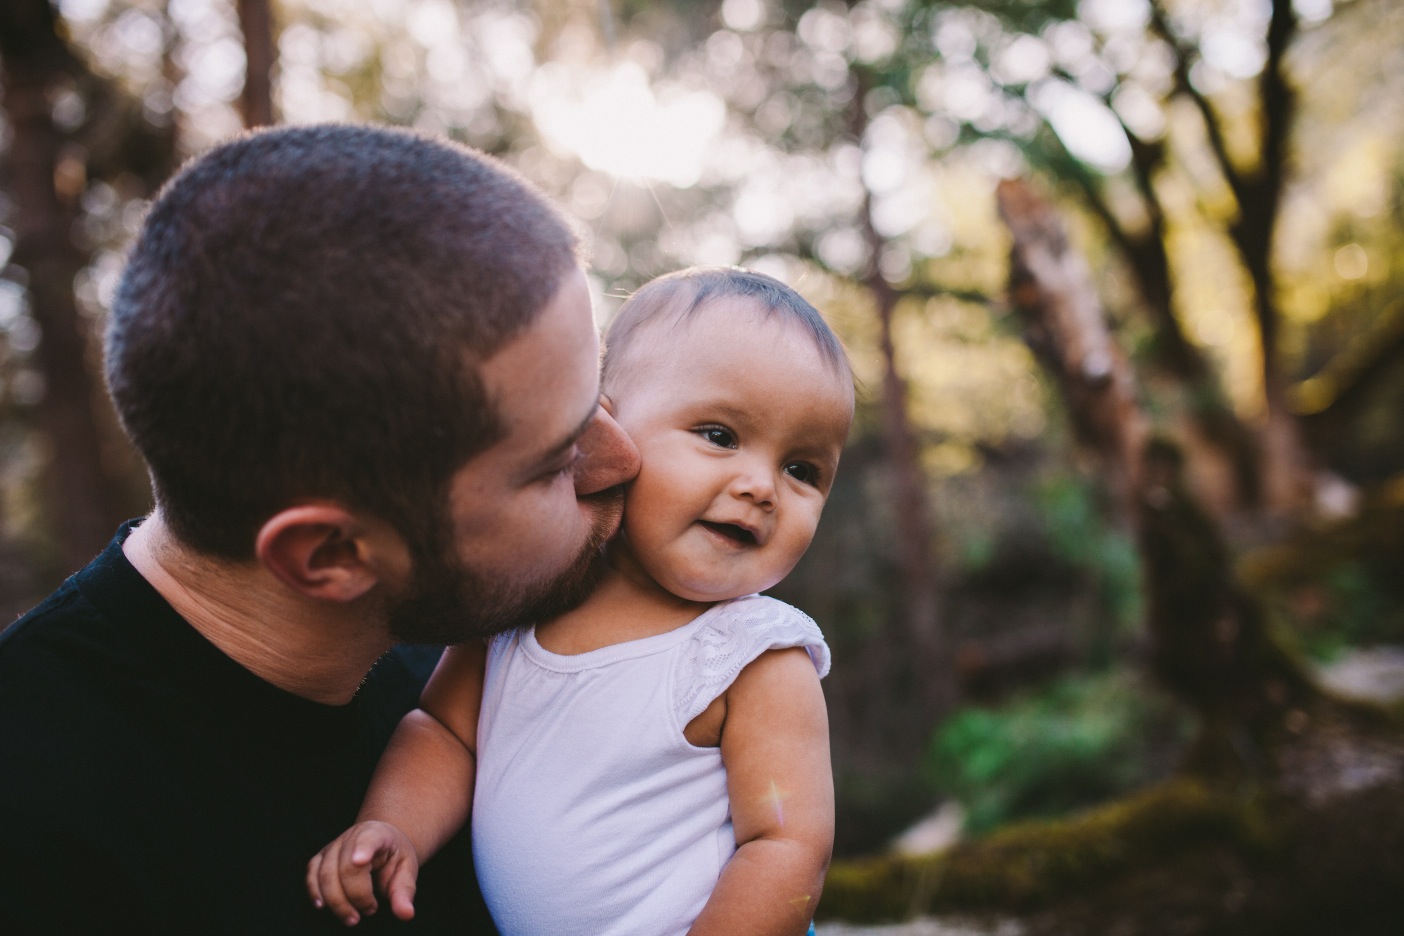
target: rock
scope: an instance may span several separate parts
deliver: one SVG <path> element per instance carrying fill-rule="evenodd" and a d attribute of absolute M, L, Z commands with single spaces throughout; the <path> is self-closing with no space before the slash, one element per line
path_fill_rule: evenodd
<path fill-rule="evenodd" d="M 1322 687 L 1336 695 L 1360 701 L 1388 704 L 1404 699 L 1404 647 L 1384 646 L 1349 651 L 1333 662 L 1319 668 L 1317 675 Z"/>
<path fill-rule="evenodd" d="M 960 839 L 965 816 L 963 808 L 954 799 L 944 803 L 935 811 L 905 831 L 892 842 L 891 849 L 899 855 L 912 856 L 928 855 L 947 849 Z"/>

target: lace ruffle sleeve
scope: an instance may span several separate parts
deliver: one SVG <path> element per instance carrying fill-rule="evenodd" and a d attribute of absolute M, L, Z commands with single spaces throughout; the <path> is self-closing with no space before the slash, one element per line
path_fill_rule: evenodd
<path fill-rule="evenodd" d="M 727 689 L 749 663 L 768 650 L 801 646 L 805 648 L 820 677 L 826 676 L 830 668 L 830 652 L 816 623 L 797 608 L 772 598 L 755 595 L 733 600 L 710 609 L 702 626 L 692 635 L 680 656 L 674 682 L 674 709 L 679 725 L 686 725 Z"/>

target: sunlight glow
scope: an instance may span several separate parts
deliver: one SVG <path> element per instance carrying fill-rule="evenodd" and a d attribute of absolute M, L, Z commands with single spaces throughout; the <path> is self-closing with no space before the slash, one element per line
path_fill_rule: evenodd
<path fill-rule="evenodd" d="M 1031 104 L 1047 118 L 1053 129 L 1072 155 L 1104 172 L 1118 172 L 1129 164 L 1131 153 L 1128 139 L 1116 116 L 1100 101 L 1089 94 L 1062 81 L 1047 79 L 1030 86 L 1027 96 Z"/>
<path fill-rule="evenodd" d="M 108 6 L 107 0 L 59 0 L 58 7 L 61 14 L 68 21 L 96 21 L 105 13 Z"/>
<path fill-rule="evenodd" d="M 1333 259 L 1333 265 L 1336 272 L 1341 278 L 1348 280 L 1358 280 L 1364 278 L 1369 272 L 1369 257 L 1364 248 L 1358 243 L 1350 243 L 1338 249 L 1335 253 Z"/>
<path fill-rule="evenodd" d="M 545 140 L 554 151 L 576 155 L 589 167 L 616 177 L 640 181 L 662 181 L 682 189 L 697 184 L 725 121 L 725 106 L 715 95 L 704 91 L 656 95 L 642 67 L 626 62 L 582 80 L 562 66 L 544 65 L 533 79 L 530 91 L 531 112 Z"/>

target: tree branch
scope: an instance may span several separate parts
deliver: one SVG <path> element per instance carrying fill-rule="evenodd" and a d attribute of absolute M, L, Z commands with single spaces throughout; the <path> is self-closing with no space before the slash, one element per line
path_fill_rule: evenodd
<path fill-rule="evenodd" d="M 1212 151 L 1230 189 L 1242 209 L 1245 199 L 1245 183 L 1228 150 L 1220 119 L 1209 100 L 1191 82 L 1189 72 L 1189 63 L 1192 53 L 1174 33 L 1170 27 L 1162 0 L 1150 0 L 1152 31 L 1163 39 L 1175 53 L 1175 67 L 1176 89 L 1190 98 L 1201 114 Z"/>

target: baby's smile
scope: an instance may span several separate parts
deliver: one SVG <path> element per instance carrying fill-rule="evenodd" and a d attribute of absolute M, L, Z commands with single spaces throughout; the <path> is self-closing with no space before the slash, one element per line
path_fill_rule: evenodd
<path fill-rule="evenodd" d="M 753 531 L 738 524 L 703 520 L 698 523 L 708 530 L 727 539 L 743 545 L 757 545 L 757 537 Z"/>

